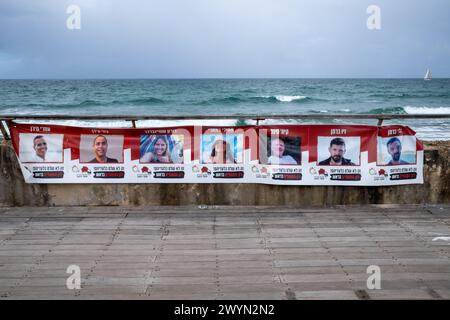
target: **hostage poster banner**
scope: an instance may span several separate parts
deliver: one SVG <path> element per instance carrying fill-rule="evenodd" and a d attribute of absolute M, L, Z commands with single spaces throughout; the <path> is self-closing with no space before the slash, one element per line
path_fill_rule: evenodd
<path fill-rule="evenodd" d="M 280 125 L 211 127 L 199 126 L 187 126 L 156 128 L 94 128 L 36 124 L 13 124 L 11 128 L 12 144 L 17 155 L 24 178 L 27 183 L 258 183 L 284 185 L 328 185 L 375 186 L 423 183 L 423 145 L 411 128 L 399 125 L 383 126 L 349 125 Z"/>

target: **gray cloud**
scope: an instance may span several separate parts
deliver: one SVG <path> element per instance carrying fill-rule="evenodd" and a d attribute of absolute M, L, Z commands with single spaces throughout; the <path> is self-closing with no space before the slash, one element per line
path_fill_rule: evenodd
<path fill-rule="evenodd" d="M 419 77 L 429 65 L 435 76 L 450 77 L 450 47 L 448 42 L 450 4 L 447 0 L 413 1 L 400 0 L 396 1 L 380 0 L 371 1 L 351 0 L 346 1 L 246 0 L 161 0 L 141 1 L 73 0 L 69 1 L 51 0 L 34 1 L 2 0 L 0 6 L 0 78 L 61 78 L 236 77 Z M 371 4 L 378 4 L 382 11 L 382 30 L 372 32 L 366 28 L 366 7 Z M 70 31 L 66 27 L 66 9 L 69 4 L 78 4 L 81 8 L 82 29 Z"/>

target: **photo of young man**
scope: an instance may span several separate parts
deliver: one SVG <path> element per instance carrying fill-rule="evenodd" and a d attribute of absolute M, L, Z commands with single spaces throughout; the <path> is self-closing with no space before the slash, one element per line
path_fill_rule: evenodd
<path fill-rule="evenodd" d="M 402 145 L 402 144 L 399 138 L 395 137 L 394 137 L 390 139 L 389 139 L 386 145 L 387 145 L 387 150 L 390 156 L 391 156 L 391 160 L 386 164 L 388 165 L 397 165 L 408 164 L 410 163 L 401 159 Z"/>
<path fill-rule="evenodd" d="M 117 159 L 107 157 L 108 145 L 108 141 L 106 137 L 102 135 L 98 135 L 93 141 L 93 143 L 92 148 L 95 156 L 91 161 L 90 159 L 89 163 L 118 163 Z"/>
<path fill-rule="evenodd" d="M 33 138 L 33 148 L 35 151 L 31 158 L 31 162 L 45 162 L 46 160 L 46 156 L 48 148 L 47 147 L 47 143 L 43 135 L 39 135 Z"/>
<path fill-rule="evenodd" d="M 63 134 L 39 134 L 21 133 L 20 136 L 19 159 L 23 162 L 28 163 L 61 163 L 63 160 Z"/>
<path fill-rule="evenodd" d="M 319 162 L 319 165 L 356 165 L 351 160 L 344 157 L 346 153 L 346 146 L 345 142 L 343 138 L 337 137 L 338 138 L 333 138 L 330 142 L 329 148 L 328 149 L 329 153 L 329 157 L 326 159 Z"/>

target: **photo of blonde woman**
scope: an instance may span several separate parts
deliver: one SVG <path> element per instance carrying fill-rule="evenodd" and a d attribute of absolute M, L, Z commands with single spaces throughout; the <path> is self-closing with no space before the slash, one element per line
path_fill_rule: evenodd
<path fill-rule="evenodd" d="M 145 135 L 141 136 L 140 153 L 140 163 L 183 163 L 183 136 L 179 135 Z"/>

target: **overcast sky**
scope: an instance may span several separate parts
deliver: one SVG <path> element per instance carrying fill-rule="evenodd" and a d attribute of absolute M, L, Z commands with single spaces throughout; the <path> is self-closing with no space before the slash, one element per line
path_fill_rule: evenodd
<path fill-rule="evenodd" d="M 450 0 L 241 0 L 145 0 L 0 0 L 0 78 L 153 78 L 248 77 L 423 77 L 427 67 L 431 68 L 435 77 L 450 77 Z M 381 30 L 369 30 L 366 25 L 367 17 L 366 9 L 371 3 L 381 7 Z M 72 3 L 81 8 L 81 30 L 69 30 L 66 26 L 67 8 Z"/>

